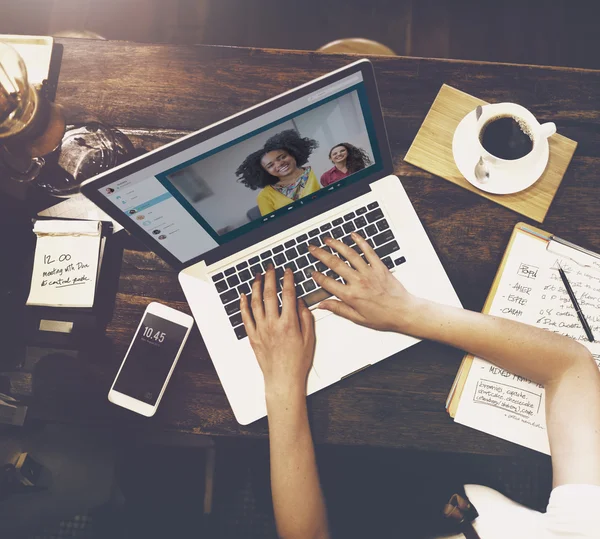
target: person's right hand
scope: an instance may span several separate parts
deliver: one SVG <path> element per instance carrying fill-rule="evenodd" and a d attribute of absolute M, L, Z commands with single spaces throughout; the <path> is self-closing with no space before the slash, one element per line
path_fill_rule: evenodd
<path fill-rule="evenodd" d="M 275 271 L 271 265 L 264 276 L 257 275 L 252 286 L 251 304 L 243 293 L 240 299 L 241 315 L 251 344 L 264 377 L 266 393 L 280 396 L 299 391 L 305 397 L 307 379 L 313 360 L 315 344 L 314 317 L 304 302 L 296 299 L 292 270 L 286 269 L 283 280 L 281 313 L 278 307 Z"/>
<path fill-rule="evenodd" d="M 317 271 L 313 272 L 313 278 L 317 284 L 339 299 L 328 299 L 321 302 L 318 308 L 330 311 L 361 325 L 376 329 L 410 333 L 412 317 L 419 307 L 420 299 L 409 293 L 406 289 L 392 274 L 383 263 L 365 239 L 353 232 L 352 237 L 365 256 L 366 261 L 353 249 L 342 242 L 331 238 L 326 238 L 325 243 L 336 251 L 353 266 L 348 266 L 342 259 L 320 248 L 309 246 L 310 253 L 346 280 L 346 285 Z"/>

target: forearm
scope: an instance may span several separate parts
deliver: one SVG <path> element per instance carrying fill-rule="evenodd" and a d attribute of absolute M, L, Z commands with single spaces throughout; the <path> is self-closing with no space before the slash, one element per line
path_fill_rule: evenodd
<path fill-rule="evenodd" d="M 305 394 L 301 391 L 294 391 L 281 395 L 267 394 L 267 406 L 269 426 L 271 471 L 271 482 L 275 517 L 279 536 L 287 539 L 297 537 L 305 539 L 329 537 L 325 504 L 320 485 L 311 433 L 308 420 Z"/>
<path fill-rule="evenodd" d="M 572 339 L 518 322 L 418 299 L 414 317 L 403 331 L 420 338 L 438 341 L 464 350 L 472 354 L 485 359 L 506 370 L 543 384 L 559 378 L 569 368 L 576 363 L 580 363 L 590 355 L 584 347 Z"/>
<path fill-rule="evenodd" d="M 555 486 L 568 483 L 584 483 L 600 485 L 600 373 L 592 359 L 587 362 L 581 361 L 569 370 L 557 381 L 546 384 L 546 422 L 552 457 L 553 471 L 553 482 Z"/>
<path fill-rule="evenodd" d="M 574 340 L 554 333 L 517 322 L 429 302 L 422 300 L 414 320 L 409 323 L 408 332 L 421 338 L 435 340 L 467 351 L 513 373 L 543 384 L 546 391 L 546 420 L 554 473 L 554 486 L 569 483 L 581 483 L 600 484 L 600 380 L 600 372 L 587 349 Z"/>
<path fill-rule="evenodd" d="M 336 240 L 326 240 L 327 245 L 335 250 L 350 263 L 351 267 L 327 251 L 313 247 L 308 248 L 317 258 L 344 278 L 344 285 L 316 271 L 314 280 L 341 300 L 326 300 L 318 306 L 364 326 L 387 331 L 394 331 L 450 345 L 487 360 L 508 371 L 544 385 L 546 392 L 546 420 L 557 484 L 565 482 L 581 482 L 587 472 L 588 482 L 600 483 L 600 373 L 589 351 L 575 340 L 517 322 L 434 303 L 414 296 L 390 273 L 369 244 L 359 236 L 353 233 L 353 238 L 365 255 L 365 261 L 352 248 Z"/>

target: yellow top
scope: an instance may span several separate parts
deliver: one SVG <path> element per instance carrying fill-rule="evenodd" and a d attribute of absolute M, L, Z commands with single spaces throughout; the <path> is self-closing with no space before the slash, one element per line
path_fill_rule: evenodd
<path fill-rule="evenodd" d="M 269 185 L 261 190 L 257 197 L 257 203 L 262 216 L 264 216 L 295 201 L 287 197 L 280 192 Z M 306 183 L 300 193 L 300 198 L 315 192 L 319 190 L 321 186 L 315 174 L 311 168 Z"/>

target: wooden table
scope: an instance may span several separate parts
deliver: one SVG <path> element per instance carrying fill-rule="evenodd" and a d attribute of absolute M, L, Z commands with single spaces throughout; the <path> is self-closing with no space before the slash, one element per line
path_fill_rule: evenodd
<path fill-rule="evenodd" d="M 600 71 L 396 57 L 373 57 L 396 173 L 401 179 L 465 308 L 480 311 L 515 223 L 524 219 L 515 213 L 403 162 L 403 157 L 443 82 L 491 102 L 513 101 L 528 107 L 540 121 L 555 121 L 559 132 L 579 142 L 575 157 L 542 227 L 591 249 L 600 250 L 600 221 L 597 210 L 600 197 Z M 350 56 L 287 51 L 198 46 L 151 45 L 79 40 L 60 40 L 64 51 L 56 101 L 67 107 L 71 124 L 93 116 L 123 129 L 137 145 L 154 148 L 355 60 Z M 174 271 L 152 253 L 125 237 L 129 244 L 124 253 L 114 315 L 107 331 L 108 346 L 86 356 L 76 367 L 40 376 L 38 396 L 30 411 L 33 417 L 62 421 L 93 422 L 229 436 L 266 437 L 267 420 L 241 427 L 235 420 L 197 329 L 193 331 L 155 418 L 144 419 L 107 403 L 106 394 L 146 305 L 153 300 L 190 312 Z M 427 341 L 308 398 L 315 442 L 503 455 L 525 455 L 528 450 L 454 423 L 445 413 L 444 402 L 463 354 L 458 351 Z"/>

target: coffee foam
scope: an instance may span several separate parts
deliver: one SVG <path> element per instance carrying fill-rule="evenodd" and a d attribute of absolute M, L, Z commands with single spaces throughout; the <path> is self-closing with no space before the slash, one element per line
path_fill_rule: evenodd
<path fill-rule="evenodd" d="M 528 136 L 533 143 L 535 143 L 535 139 L 531 128 L 527 122 L 523 119 L 510 114 L 501 114 L 491 118 L 487 120 L 480 130 L 479 135 L 480 142 L 486 128 L 493 122 L 503 118 L 510 118 L 514 120 L 519 126 L 522 132 Z"/>

